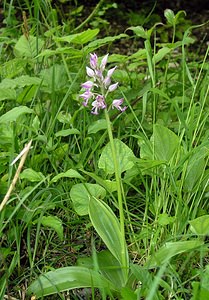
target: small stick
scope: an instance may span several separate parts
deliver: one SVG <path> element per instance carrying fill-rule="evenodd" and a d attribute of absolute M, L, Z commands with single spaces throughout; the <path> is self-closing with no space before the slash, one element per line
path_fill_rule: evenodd
<path fill-rule="evenodd" d="M 15 186 L 20 173 L 23 166 L 28 153 L 31 147 L 32 140 L 27 144 L 26 144 L 24 148 L 11 164 L 12 166 L 21 156 L 20 162 L 17 169 L 11 184 L 5 196 L 0 205 L 0 212 L 1 212 L 8 200 L 11 194 L 11 193 Z"/>

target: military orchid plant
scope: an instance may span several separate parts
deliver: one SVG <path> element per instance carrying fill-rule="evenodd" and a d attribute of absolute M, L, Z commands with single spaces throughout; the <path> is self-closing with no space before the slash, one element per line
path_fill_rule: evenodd
<path fill-rule="evenodd" d="M 110 108 L 114 109 L 115 108 L 123 113 L 127 108 L 126 106 L 122 107 L 124 100 L 123 98 L 113 100 L 111 106 L 110 104 L 108 108 L 107 102 L 108 94 L 116 90 L 118 86 L 118 82 L 116 83 L 111 83 L 111 78 L 113 74 L 116 69 L 116 66 L 106 71 L 106 67 L 108 59 L 108 53 L 101 59 L 100 65 L 98 57 L 95 53 L 90 55 L 90 67 L 86 66 L 86 72 L 88 76 L 91 80 L 84 82 L 81 86 L 85 91 L 80 96 L 83 100 L 83 105 L 86 106 L 88 105 L 90 99 L 93 99 L 91 113 L 97 115 L 98 115 L 100 110 L 103 109 L 105 113 L 107 128 L 110 144 L 112 154 L 112 158 L 114 166 L 115 178 L 117 186 L 118 205 L 119 213 L 120 224 L 120 228 L 122 239 L 122 244 L 121 255 L 123 268 L 127 268 L 128 263 L 127 260 L 127 256 L 124 225 L 125 223 L 124 219 L 123 198 L 123 188 L 120 171 L 119 170 L 118 160 L 115 147 L 115 141 L 113 137 L 112 130 L 111 122 L 108 113 Z"/>
<path fill-rule="evenodd" d="M 83 99 L 83 105 L 88 107 L 90 100 L 92 106 L 91 113 L 97 115 L 103 109 L 106 120 L 106 126 L 109 138 L 109 143 L 103 148 L 110 147 L 111 154 L 111 161 L 114 166 L 114 171 L 117 194 L 117 201 L 116 205 L 119 211 L 119 220 L 112 210 L 102 199 L 97 198 L 103 188 L 96 184 L 78 184 L 73 186 L 70 193 L 71 199 L 77 212 L 78 214 L 83 215 L 88 214 L 93 226 L 105 244 L 108 249 L 97 254 L 95 259 L 95 254 L 92 255 L 91 263 L 89 265 L 89 258 L 83 258 L 82 263 L 76 266 L 64 267 L 41 275 L 30 287 L 29 291 L 35 293 L 37 297 L 41 297 L 65 290 L 86 287 L 99 288 L 105 300 L 104 293 L 114 299 L 115 294 L 119 294 L 125 287 L 129 290 L 130 264 L 127 245 L 125 238 L 125 231 L 124 204 L 125 199 L 121 175 L 121 171 L 119 159 L 118 142 L 122 148 L 127 146 L 117 139 L 113 139 L 112 126 L 109 116 L 109 110 L 115 108 L 121 112 L 125 111 L 127 107 L 122 105 L 125 99 L 114 99 L 110 105 L 108 102 L 108 94 L 116 90 L 119 83 L 111 83 L 111 79 L 116 67 L 106 70 L 106 66 L 108 58 L 108 54 L 103 57 L 100 64 L 98 57 L 95 53 L 90 55 L 90 67 L 86 66 L 86 71 L 89 79 L 81 85 L 83 92 L 79 97 Z M 79 198 L 79 205 L 76 206 L 76 202 Z M 136 299 L 136 295 L 134 294 L 134 300 Z M 85 188 L 82 191 L 81 187 Z M 108 150 L 103 149 L 104 152 Z M 78 207 L 82 210 L 76 209 Z"/>
<path fill-rule="evenodd" d="M 105 55 L 99 64 L 98 60 L 98 56 L 94 53 L 95 54 L 90 54 L 90 64 L 91 68 L 87 66 L 86 68 L 86 72 L 89 78 L 89 80 L 83 83 L 81 86 L 85 91 L 79 96 L 84 99 L 83 104 L 85 106 L 89 105 L 89 100 L 93 98 L 91 113 L 97 115 L 101 109 L 107 109 L 107 97 L 109 93 L 115 91 L 118 86 L 118 82 L 111 84 L 111 78 L 113 74 L 116 69 L 116 66 L 106 71 L 106 66 L 108 58 L 108 54 Z M 109 106 L 113 109 L 115 108 L 122 112 L 126 110 L 126 106 L 122 107 L 124 99 L 122 98 L 120 99 L 114 99 L 111 106 Z"/>

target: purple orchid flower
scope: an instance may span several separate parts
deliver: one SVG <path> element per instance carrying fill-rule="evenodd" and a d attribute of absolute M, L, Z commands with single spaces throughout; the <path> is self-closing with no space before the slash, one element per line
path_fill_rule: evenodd
<path fill-rule="evenodd" d="M 79 97 L 83 98 L 83 106 L 87 106 L 90 99 L 96 99 L 92 103 L 92 108 L 91 113 L 97 115 L 101 109 L 107 108 L 106 99 L 109 93 L 115 91 L 118 86 L 118 82 L 111 84 L 111 78 L 116 68 L 116 66 L 106 71 L 106 67 L 108 59 L 109 54 L 106 54 L 102 59 L 100 64 L 98 64 L 98 57 L 96 53 L 90 53 L 90 67 L 86 66 L 86 74 L 90 79 L 80 85 L 85 90 Z M 123 113 L 127 107 L 122 107 L 124 99 L 122 98 L 113 100 L 111 107 L 113 109 L 115 108 Z"/>

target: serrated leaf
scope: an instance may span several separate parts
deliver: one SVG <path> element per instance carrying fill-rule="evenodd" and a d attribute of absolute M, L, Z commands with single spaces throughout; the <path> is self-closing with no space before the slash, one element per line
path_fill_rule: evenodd
<path fill-rule="evenodd" d="M 77 172 L 76 170 L 71 169 L 67 170 L 69 171 L 63 172 L 55 176 L 51 181 L 51 183 L 56 182 L 60 179 L 63 178 L 76 178 L 83 179 L 84 181 L 84 177 Z"/>
<path fill-rule="evenodd" d="M 15 121 L 19 118 L 18 117 L 24 114 L 30 113 L 34 113 L 35 112 L 31 109 L 25 106 L 18 106 L 20 107 L 16 107 L 12 109 L 0 117 L 0 123 L 5 123 Z"/>
<path fill-rule="evenodd" d="M 134 163 L 135 156 L 132 151 L 128 146 L 118 139 L 114 139 L 114 146 L 116 154 L 117 164 L 118 162 L 119 172 L 121 173 L 133 167 Z M 113 174 L 115 171 L 113 158 L 111 146 L 110 141 L 103 149 L 98 164 L 99 168 L 103 169 L 106 173 L 107 174 Z"/>
<path fill-rule="evenodd" d="M 44 179 L 45 179 L 45 177 L 41 172 L 37 172 L 34 170 L 30 168 L 26 168 L 28 169 L 23 170 L 21 174 L 20 173 L 20 178 L 23 179 L 25 179 L 31 182 L 39 182 Z"/>
<path fill-rule="evenodd" d="M 70 194 L 70 195 L 75 211 L 80 215 L 86 215 L 88 214 L 88 210 L 90 197 L 94 197 L 103 199 L 106 195 L 106 192 L 104 188 L 97 184 L 83 183 L 85 184 L 82 183 L 74 185 L 71 189 Z"/>

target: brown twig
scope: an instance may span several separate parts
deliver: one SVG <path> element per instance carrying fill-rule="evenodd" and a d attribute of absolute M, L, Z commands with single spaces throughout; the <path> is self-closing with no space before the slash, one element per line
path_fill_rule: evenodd
<path fill-rule="evenodd" d="M 8 190 L 3 200 L 0 205 L 0 212 L 1 212 L 8 200 L 11 194 L 11 193 L 15 186 L 18 179 L 20 173 L 23 166 L 28 153 L 31 146 L 32 140 L 27 144 L 26 143 L 25 147 L 22 152 L 20 153 L 20 156 L 22 156 L 16 172 Z M 21 155 L 21 154 L 22 153 L 24 154 Z"/>

